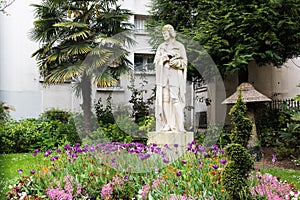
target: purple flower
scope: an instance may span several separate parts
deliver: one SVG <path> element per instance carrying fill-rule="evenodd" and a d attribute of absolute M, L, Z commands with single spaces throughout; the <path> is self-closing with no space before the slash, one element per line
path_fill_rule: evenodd
<path fill-rule="evenodd" d="M 186 160 L 182 160 L 182 164 L 186 164 Z"/>
<path fill-rule="evenodd" d="M 168 158 L 164 158 L 163 161 L 164 163 L 168 164 L 170 162 Z"/>
<path fill-rule="evenodd" d="M 181 176 L 181 172 L 179 171 L 177 172 L 176 173 L 177 176 Z"/>
<path fill-rule="evenodd" d="M 221 154 L 224 154 L 225 152 L 224 148 L 223 150 L 222 148 L 220 151 Z"/>
<path fill-rule="evenodd" d="M 123 180 L 127 181 L 129 178 L 126 174 L 123 179 Z"/>
<path fill-rule="evenodd" d="M 39 150 L 37 148 L 35 151 L 34 149 L 33 155 L 34 157 L 38 154 Z"/>
<path fill-rule="evenodd" d="M 225 160 L 227 159 L 221 159 L 220 162 L 222 165 L 225 165 L 227 161 Z"/>
<path fill-rule="evenodd" d="M 174 144 L 174 147 L 177 148 L 178 146 L 178 144 Z"/>
<path fill-rule="evenodd" d="M 203 162 L 202 161 L 197 162 L 200 163 L 198 164 L 202 166 L 203 164 Z"/>
<path fill-rule="evenodd" d="M 33 170 L 30 171 L 31 174 L 35 174 L 35 171 Z"/>
<path fill-rule="evenodd" d="M 141 160 L 145 160 L 149 158 L 150 156 L 150 154 L 146 153 L 147 154 L 142 154 L 140 157 Z"/>
<path fill-rule="evenodd" d="M 218 169 L 218 166 L 216 165 L 212 165 L 212 168 L 217 169 Z"/>
<path fill-rule="evenodd" d="M 61 150 L 59 149 L 57 149 L 57 153 L 61 153 Z"/>
<path fill-rule="evenodd" d="M 262 175 L 258 175 L 258 179 L 262 179 Z"/>
<path fill-rule="evenodd" d="M 214 144 L 213 146 L 212 144 L 212 149 L 215 151 L 219 150 L 218 149 L 218 145 Z"/>
<path fill-rule="evenodd" d="M 22 169 L 18 169 L 17 171 L 18 173 L 22 173 L 24 171 Z"/>
<path fill-rule="evenodd" d="M 65 151 L 70 149 L 70 147 L 71 149 L 70 144 L 66 144 L 64 148 Z"/>
<path fill-rule="evenodd" d="M 165 144 L 164 147 L 165 148 L 169 150 L 171 150 L 169 146 L 167 145 L 169 144 Z"/>
<path fill-rule="evenodd" d="M 272 154 L 272 161 L 273 163 L 277 161 L 277 159 L 276 154 Z"/>
<path fill-rule="evenodd" d="M 204 152 L 205 151 L 205 147 L 200 145 L 197 146 L 197 147 L 200 152 Z"/>

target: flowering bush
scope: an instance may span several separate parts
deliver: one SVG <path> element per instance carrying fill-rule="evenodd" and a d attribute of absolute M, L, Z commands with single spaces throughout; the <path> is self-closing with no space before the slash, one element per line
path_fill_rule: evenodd
<path fill-rule="evenodd" d="M 285 181 L 281 181 L 276 177 L 273 176 L 269 174 L 262 174 L 259 172 L 257 172 L 255 179 L 252 175 L 252 178 L 256 180 L 256 184 L 255 186 L 251 188 L 251 192 L 253 195 L 257 195 L 264 196 L 269 200 L 296 200 L 300 199 L 300 197 L 299 192 L 298 192 L 293 184 L 290 184 Z"/>
<path fill-rule="evenodd" d="M 11 189 L 7 194 L 7 199 L 48 199 L 52 200 L 87 199 L 101 199 L 105 200 L 122 199 L 138 200 L 151 199 L 173 200 L 182 199 L 192 200 L 211 199 L 229 199 L 226 191 L 220 181 L 223 168 L 227 161 L 224 157 L 224 150 L 215 145 L 209 148 L 199 145 L 194 142 L 189 144 L 185 153 L 181 156 L 178 145 L 170 146 L 166 145 L 162 147 L 155 145 L 145 145 L 138 143 L 127 143 L 110 142 L 106 143 L 101 143 L 94 146 L 77 144 L 74 146 L 66 145 L 60 149 L 44 151 L 36 150 L 33 152 L 33 156 L 42 161 L 37 166 L 33 166 L 29 169 L 19 169 L 18 171 L 21 175 L 20 180 Z M 261 180 L 253 178 L 254 187 L 259 187 Z M 289 192 L 293 192 L 294 196 L 298 195 L 297 191 L 290 188 Z M 253 192 L 252 194 L 267 195 Z"/>

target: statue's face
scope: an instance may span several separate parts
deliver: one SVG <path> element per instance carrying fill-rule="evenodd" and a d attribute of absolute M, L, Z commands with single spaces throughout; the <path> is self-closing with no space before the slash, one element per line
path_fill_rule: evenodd
<path fill-rule="evenodd" d="M 162 34 L 165 41 L 170 39 L 171 37 L 171 36 L 169 32 L 170 31 L 162 31 Z"/>

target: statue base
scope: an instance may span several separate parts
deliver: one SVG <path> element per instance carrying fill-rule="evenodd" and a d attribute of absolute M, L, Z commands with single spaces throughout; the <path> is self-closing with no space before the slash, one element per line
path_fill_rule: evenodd
<path fill-rule="evenodd" d="M 156 131 L 154 132 L 149 132 L 148 135 L 148 140 L 147 144 L 157 144 L 157 145 L 162 147 L 166 145 L 168 145 L 168 147 L 172 149 L 176 149 L 177 153 L 178 153 L 181 155 L 187 150 L 187 146 L 189 142 L 190 144 L 194 139 L 194 133 L 192 132 L 184 132 L 164 131 Z"/>

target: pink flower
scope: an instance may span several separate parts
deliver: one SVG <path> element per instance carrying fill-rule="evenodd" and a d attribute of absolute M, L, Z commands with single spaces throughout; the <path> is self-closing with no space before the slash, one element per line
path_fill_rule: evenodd
<path fill-rule="evenodd" d="M 150 191 L 150 186 L 151 185 L 147 184 L 143 186 L 142 187 L 142 194 L 141 195 L 143 199 L 147 199 L 147 196 Z"/>
<path fill-rule="evenodd" d="M 111 199 L 111 196 L 113 192 L 113 187 L 112 189 L 111 183 L 107 183 L 109 184 L 104 185 L 101 190 L 101 197 L 105 199 Z"/>

